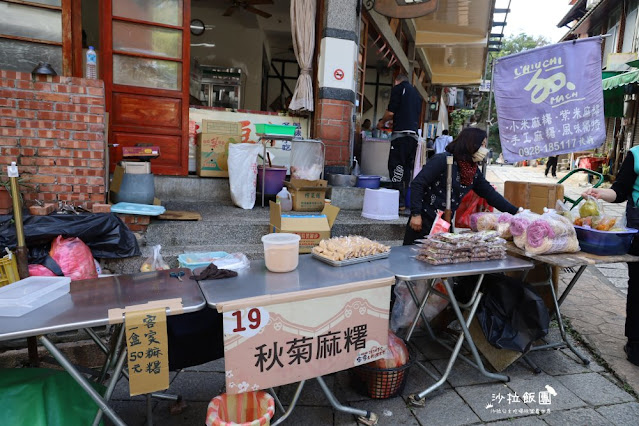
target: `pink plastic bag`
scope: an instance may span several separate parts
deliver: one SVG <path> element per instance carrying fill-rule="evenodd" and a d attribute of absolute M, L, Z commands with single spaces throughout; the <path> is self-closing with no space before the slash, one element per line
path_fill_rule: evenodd
<path fill-rule="evenodd" d="M 97 273 L 93 257 L 90 249 L 86 244 L 76 237 L 65 239 L 60 234 L 52 244 L 49 255 L 58 263 L 65 277 L 70 277 L 72 281 L 79 280 L 97 278 Z"/>
<path fill-rule="evenodd" d="M 29 264 L 28 267 L 28 271 L 30 276 L 56 276 L 56 274 L 49 269 L 43 265 L 37 264 Z"/>

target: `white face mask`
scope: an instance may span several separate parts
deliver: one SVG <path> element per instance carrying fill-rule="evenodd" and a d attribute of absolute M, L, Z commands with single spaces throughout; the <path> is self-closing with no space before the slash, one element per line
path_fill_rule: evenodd
<path fill-rule="evenodd" d="M 473 162 L 478 162 L 476 163 L 482 162 L 487 155 L 490 151 L 486 148 L 484 147 L 480 147 L 478 151 L 474 153 L 472 158 Z"/>

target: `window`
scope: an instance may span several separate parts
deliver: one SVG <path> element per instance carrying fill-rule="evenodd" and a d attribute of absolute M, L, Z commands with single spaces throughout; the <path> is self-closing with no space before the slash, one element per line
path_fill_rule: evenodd
<path fill-rule="evenodd" d="M 70 75 L 70 66 L 65 67 L 63 43 L 63 3 L 68 3 L 69 8 L 71 0 L 31 0 L 27 2 L 12 0 L 0 0 L 0 69 L 6 69 L 25 72 L 31 72 L 39 62 L 49 62 L 59 75 Z M 72 63 L 71 58 L 70 34 L 69 36 L 69 49 L 68 64 Z"/>

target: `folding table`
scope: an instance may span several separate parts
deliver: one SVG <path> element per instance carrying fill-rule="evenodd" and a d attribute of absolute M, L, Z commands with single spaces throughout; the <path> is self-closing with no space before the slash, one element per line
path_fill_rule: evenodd
<path fill-rule="evenodd" d="M 319 295 L 324 291 L 333 287 L 373 280 L 389 280 L 389 286 L 394 282 L 393 274 L 384 267 L 380 261 L 368 262 L 339 267 L 330 266 L 313 258 L 309 255 L 300 255 L 298 269 L 287 273 L 272 273 L 266 270 L 264 260 L 251 261 L 250 268 L 240 271 L 238 277 L 219 280 L 204 280 L 199 282 L 201 288 L 209 307 L 220 310 L 225 303 L 264 297 L 272 299 L 281 299 L 283 295 L 295 293 L 299 295 L 304 292 L 314 292 Z M 334 409 L 361 417 L 363 421 L 372 424 L 376 424 L 377 416 L 373 413 L 341 405 L 326 384 L 321 376 L 315 378 Z M 281 424 L 294 409 L 305 382 L 301 381 L 298 386 L 288 409 L 284 409 L 279 399 L 275 396 L 278 407 L 284 414 L 273 425 Z"/>
<path fill-rule="evenodd" d="M 589 265 L 603 264 L 625 262 L 635 262 L 639 261 L 639 257 L 630 255 L 600 256 L 584 252 L 552 254 L 548 255 L 535 255 L 528 253 L 517 247 L 512 243 L 508 243 L 508 251 L 512 254 L 532 260 L 535 264 L 544 264 L 548 272 L 549 280 L 539 283 L 529 283 L 534 286 L 540 286 L 547 285 L 552 295 L 554 312 L 557 318 L 561 337 L 561 341 L 531 347 L 531 350 L 539 350 L 562 347 L 567 347 L 582 361 L 584 365 L 588 365 L 590 361 L 577 350 L 567 338 L 563 321 L 560 311 L 560 307 L 573 288 Z M 575 272 L 573 277 L 559 298 L 557 296 L 552 280 L 552 267 L 557 267 Z M 524 359 L 537 371 L 540 371 L 538 367 L 533 364 L 528 358 Z"/>
<path fill-rule="evenodd" d="M 90 328 L 124 323 L 124 317 L 109 319 L 109 310 L 177 298 L 181 299 L 182 311 L 173 312 L 167 308 L 167 315 L 175 315 L 199 311 L 207 305 L 195 280 L 189 279 L 190 273 L 189 269 L 182 269 L 185 273 L 184 279 L 180 281 L 169 276 L 171 270 L 108 277 L 72 282 L 70 292 L 46 305 L 20 317 L 0 317 L 0 341 L 37 336 L 42 344 L 95 402 L 99 408 L 95 423 L 99 422 L 102 410 L 115 425 L 126 425 L 107 403 L 121 374 L 126 358 L 127 351 L 123 341 L 125 327 L 121 327 L 113 352 L 108 354 L 107 367 L 110 359 L 116 359 L 114 372 L 108 384 L 106 393 L 103 397 L 91 386 L 89 382 L 46 335 L 64 331 L 84 329 L 105 352 L 107 348 Z"/>
<path fill-rule="evenodd" d="M 458 357 L 477 369 L 485 376 L 496 380 L 509 381 L 508 376 L 488 372 L 484 366 L 469 330 L 472 321 L 482 296 L 481 287 L 485 274 L 500 272 L 519 271 L 526 271 L 534 266 L 531 262 L 509 256 L 502 260 L 496 260 L 480 262 L 472 262 L 435 266 L 415 259 L 415 246 L 392 247 L 390 257 L 376 262 L 390 270 L 395 276 L 398 283 L 405 282 L 413 300 L 418 307 L 415 317 L 407 333 L 406 341 L 410 341 L 418 321 L 422 317 L 430 337 L 452 352 L 443 376 L 439 377 L 426 368 L 420 361 L 416 363 L 437 382 L 419 393 L 409 395 L 409 402 L 416 406 L 424 406 L 426 396 L 444 384 L 448 377 L 454 364 Z M 449 301 L 453 308 L 462 330 L 457 338 L 454 348 L 435 335 L 423 311 L 431 294 L 435 294 Z M 454 295 L 452 286 L 448 279 L 456 277 L 479 275 L 468 303 L 459 303 Z M 422 300 L 419 300 L 414 288 L 422 280 L 426 281 L 426 292 Z M 466 356 L 460 354 L 461 347 L 465 339 L 471 351 L 474 362 Z M 442 279 L 447 294 L 439 292 L 434 287 L 435 279 Z M 463 314 L 461 307 L 470 311 L 466 319 Z"/>

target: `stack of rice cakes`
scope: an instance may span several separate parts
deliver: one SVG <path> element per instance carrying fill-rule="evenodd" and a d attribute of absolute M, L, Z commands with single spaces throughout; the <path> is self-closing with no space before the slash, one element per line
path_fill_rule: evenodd
<path fill-rule="evenodd" d="M 427 236 L 425 239 L 417 240 L 417 259 L 433 265 L 453 264 L 460 263 L 504 259 L 506 256 L 506 241 L 500 237 L 497 231 L 481 231 L 480 232 L 452 233 L 441 233 Z"/>

